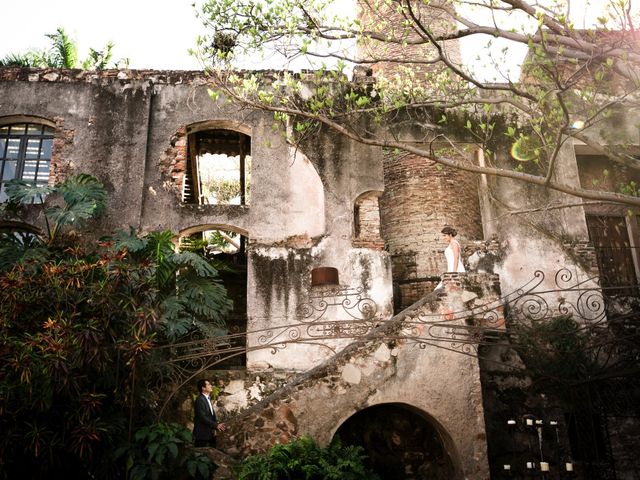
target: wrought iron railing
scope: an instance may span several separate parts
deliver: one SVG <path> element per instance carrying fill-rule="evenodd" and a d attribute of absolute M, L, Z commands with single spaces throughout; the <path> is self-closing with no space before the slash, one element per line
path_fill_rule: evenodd
<path fill-rule="evenodd" d="M 273 355 L 293 344 L 317 345 L 333 350 L 332 340 L 380 339 L 410 343 L 420 348 L 437 347 L 477 357 L 479 345 L 491 343 L 509 345 L 514 334 L 509 331 L 508 324 L 533 323 L 563 315 L 569 316 L 587 328 L 603 325 L 606 320 L 606 303 L 597 278 L 583 278 L 568 269 L 560 269 L 550 279 L 543 271 L 536 271 L 530 280 L 522 286 L 495 300 L 474 303 L 470 308 L 444 313 L 424 307 L 426 303 L 439 302 L 438 294 L 432 294 L 390 319 L 380 318 L 378 305 L 360 289 L 339 286 L 317 289 L 296 307 L 297 322 L 211 338 L 195 338 L 159 348 L 163 380 L 172 384 L 173 393 L 206 370 L 214 368 L 224 362 L 257 350 L 269 350 Z"/>

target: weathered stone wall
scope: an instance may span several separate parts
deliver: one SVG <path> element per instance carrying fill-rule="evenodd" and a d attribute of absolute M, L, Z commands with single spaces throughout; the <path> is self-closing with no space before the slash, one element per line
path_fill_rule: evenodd
<path fill-rule="evenodd" d="M 478 365 L 475 357 L 461 354 L 465 349 L 474 347 L 465 343 L 462 333 L 452 334 L 447 328 L 464 326 L 466 317 L 458 315 L 474 305 L 491 304 L 498 299 L 496 277 L 489 275 L 465 275 L 448 274 L 445 278 L 446 295 L 428 297 L 384 324 L 365 337 L 358 339 L 318 367 L 290 379 L 284 386 L 254 405 L 227 421 L 227 431 L 218 437 L 218 445 L 231 454 L 239 456 L 266 450 L 269 446 L 307 433 L 324 445 L 328 443 L 341 424 L 358 411 L 373 405 L 396 403 L 410 405 L 421 412 L 437 430 L 457 470 L 455 478 L 482 479 L 489 478 L 486 458 L 484 424 Z M 276 383 L 262 380 L 241 389 L 234 388 L 234 395 L 246 399 L 260 394 L 260 383 Z M 223 391 L 220 403 L 227 411 L 225 396 Z M 502 312 L 499 308 L 496 312 L 498 324 Z"/>
<path fill-rule="evenodd" d="M 2 69 L 0 85 L 0 117 L 21 115 L 37 117 L 54 122 L 58 126 L 52 172 L 58 179 L 72 172 L 82 171 L 92 173 L 104 183 L 111 199 L 107 213 L 100 223 L 104 231 L 139 225 L 142 206 L 145 158 L 148 128 L 150 96 L 150 82 L 132 77 L 125 82 L 118 80 L 116 74 L 108 78 L 95 75 L 86 75 L 79 71 L 37 71 L 14 69 Z M 13 77 L 24 81 L 10 81 Z"/>
<path fill-rule="evenodd" d="M 109 203 L 105 216 L 93 226 L 95 236 L 132 227 L 143 233 L 154 230 L 170 230 L 185 235 L 209 229 L 225 229 L 246 235 L 249 244 L 247 292 L 248 330 L 258 330 L 271 326 L 299 322 L 295 307 L 310 293 L 310 271 L 317 266 L 338 267 L 343 286 L 360 289 L 377 304 L 379 316 L 390 316 L 392 299 L 389 262 L 386 254 L 368 233 L 365 243 L 352 245 L 354 226 L 354 203 L 364 192 L 383 191 L 381 155 L 329 131 L 318 132 L 311 144 L 294 147 L 286 143 L 282 134 L 272 131 L 273 117 L 263 112 L 241 109 L 223 100 L 213 102 L 207 92 L 207 77 L 200 72 L 114 71 L 90 72 L 75 70 L 0 69 L 0 122 L 11 123 L 18 116 L 35 117 L 57 127 L 51 181 L 56 182 L 71 173 L 86 172 L 96 176 L 108 189 Z M 236 129 L 252 137 L 251 205 L 196 205 L 182 203 L 178 194 L 183 182 L 187 149 L 187 132 L 191 127 Z M 307 368 L 315 364 L 317 354 L 306 355 L 303 348 L 270 359 L 270 364 Z M 261 358 L 248 358 L 248 365 L 265 366 Z M 368 224 L 374 216 L 373 210 L 366 216 Z"/>
<path fill-rule="evenodd" d="M 593 276 L 593 255 L 579 245 L 587 246 L 588 238 L 584 210 L 579 201 L 567 195 L 511 179 L 494 177 L 485 180 L 491 196 L 481 196 L 483 229 L 487 240 L 494 238 L 500 243 L 501 253 L 500 261 L 494 264 L 493 271 L 500 275 L 502 291 L 506 293 L 514 291 L 531 280 L 536 269 L 542 271 L 548 280 L 550 289 L 557 288 L 552 281 L 558 271 L 567 268 L 575 272 L 575 277 L 584 280 Z M 579 186 L 578 170 L 572 145 L 565 144 L 558 155 L 556 180 L 571 185 Z M 508 152 L 508 144 L 497 148 L 495 161 L 499 167 L 513 168 L 514 162 Z M 566 248 L 569 244 L 577 247 Z"/>

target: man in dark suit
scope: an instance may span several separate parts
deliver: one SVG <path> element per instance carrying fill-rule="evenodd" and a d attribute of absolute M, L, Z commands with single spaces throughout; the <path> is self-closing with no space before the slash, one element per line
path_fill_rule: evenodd
<path fill-rule="evenodd" d="M 199 393 L 195 401 L 194 410 L 194 425 L 193 434 L 195 447 L 216 447 L 215 430 L 223 431 L 225 427 L 224 423 L 218 423 L 211 399 L 211 393 L 213 390 L 213 385 L 207 380 L 199 380 L 197 386 Z"/>

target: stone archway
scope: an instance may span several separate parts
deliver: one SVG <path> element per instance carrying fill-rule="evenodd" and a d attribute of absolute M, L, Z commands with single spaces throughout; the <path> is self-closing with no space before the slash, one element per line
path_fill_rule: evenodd
<path fill-rule="evenodd" d="M 338 429 L 335 435 L 343 444 L 363 446 L 371 468 L 383 479 L 406 480 L 430 479 L 439 480 L 449 480 L 458 478 L 453 460 L 447 451 L 446 444 L 433 420 L 418 410 L 408 405 L 397 403 L 391 403 L 372 406 L 358 412 L 345 421 Z"/>
<path fill-rule="evenodd" d="M 197 250 L 213 263 L 226 290 L 228 298 L 232 301 L 232 310 L 226 318 L 226 332 L 218 332 L 218 335 L 228 335 L 236 347 L 241 346 L 246 347 L 245 333 L 247 329 L 247 286 L 248 282 L 247 257 L 249 238 L 248 232 L 236 226 L 212 224 L 204 224 L 190 227 L 181 231 L 179 235 L 179 241 L 181 245 L 187 245 L 193 242 L 202 243 L 202 247 Z M 235 355 L 217 366 L 222 369 L 244 367 L 246 363 L 246 351 L 239 355 Z"/>

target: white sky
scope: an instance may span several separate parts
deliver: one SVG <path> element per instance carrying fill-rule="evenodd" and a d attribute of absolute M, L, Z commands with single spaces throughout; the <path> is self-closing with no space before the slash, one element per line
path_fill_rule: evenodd
<path fill-rule="evenodd" d="M 115 43 L 113 60 L 128 57 L 130 61 L 130 68 L 175 69 L 201 69 L 197 60 L 188 54 L 188 48 L 195 48 L 197 35 L 205 33 L 204 27 L 195 15 L 194 0 L 5 0 L 0 11 L 0 58 L 10 53 L 21 53 L 33 48 L 42 49 L 51 46 L 45 33 L 53 33 L 60 25 L 78 43 L 80 61 L 87 57 L 89 48 L 102 49 L 109 39 Z M 486 81 L 496 74 L 487 65 L 487 55 L 478 39 L 472 38 L 461 42 L 463 62 L 477 65 Z M 590 22 L 585 17 L 596 17 L 610 0 L 572 0 L 572 10 L 578 27 Z M 508 52 L 500 68 L 517 71 L 516 64 L 524 57 L 525 47 Z M 248 62 L 242 67 L 249 68 L 278 68 L 264 63 Z M 353 0 L 336 0 L 338 5 L 344 6 Z"/>
<path fill-rule="evenodd" d="M 198 61 L 188 54 L 188 48 L 195 48 L 197 36 L 205 31 L 201 23 L 195 16 L 194 0 L 18 0 L 4 0 L 0 9 L 0 58 L 12 53 L 21 53 L 31 48 L 48 48 L 50 44 L 44 34 L 54 33 L 60 25 L 78 43 L 80 60 L 87 57 L 89 48 L 102 49 L 109 40 L 114 42 L 114 60 L 128 56 L 131 68 L 175 69 L 199 69 Z"/>

